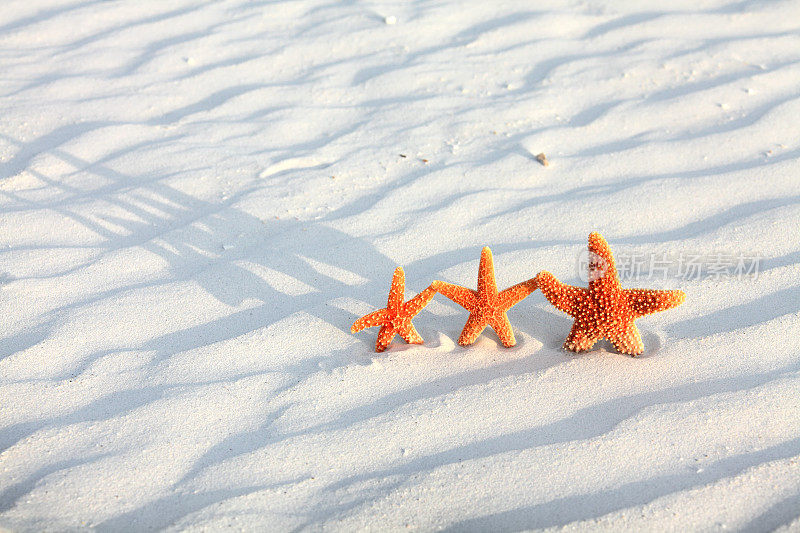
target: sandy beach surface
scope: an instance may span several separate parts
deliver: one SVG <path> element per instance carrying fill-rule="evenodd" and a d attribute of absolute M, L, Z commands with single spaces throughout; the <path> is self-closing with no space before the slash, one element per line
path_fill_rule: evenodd
<path fill-rule="evenodd" d="M 800 527 L 800 3 L 794 1 L 481 1 L 9 0 L 0 15 L 0 529 L 15 531 L 259 530 L 264 531 L 799 531 Z M 637 320 L 646 349 L 638 358 L 617 353 L 606 340 L 577 356 L 561 349 L 573 321 L 536 291 L 508 312 L 518 344 L 506 349 L 489 328 L 468 348 L 456 344 L 468 313 L 439 294 L 413 321 L 426 343 L 410 346 L 397 337 L 386 353 L 374 353 L 377 328 L 350 334 L 354 319 L 385 306 L 393 270 L 403 265 L 408 299 L 437 279 L 474 288 L 482 246 L 491 246 L 500 289 L 549 271 L 565 282 L 583 286 L 587 235 L 601 231 L 616 255 L 624 287 L 683 290 L 688 298 L 682 306 Z"/>

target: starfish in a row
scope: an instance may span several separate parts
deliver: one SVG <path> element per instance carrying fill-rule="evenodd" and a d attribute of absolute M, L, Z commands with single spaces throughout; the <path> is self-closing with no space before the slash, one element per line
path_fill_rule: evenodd
<path fill-rule="evenodd" d="M 482 251 L 478 276 L 478 289 L 474 290 L 441 281 L 435 281 L 427 288 L 404 304 L 404 272 L 399 266 L 395 271 L 386 307 L 358 319 L 350 329 L 354 333 L 367 327 L 381 326 L 376 345 L 376 352 L 382 352 L 387 348 L 396 333 L 409 343 L 419 344 L 423 341 L 411 322 L 412 318 L 422 310 L 437 291 L 469 311 L 470 315 L 458 339 L 461 346 L 471 345 L 488 325 L 494 329 L 503 345 L 507 347 L 515 346 L 516 342 L 507 311 L 538 288 L 549 302 L 576 319 L 564 345 L 565 350 L 578 352 L 588 350 L 600 339 L 607 338 L 620 352 L 635 356 L 643 352 L 644 345 L 635 323 L 636 318 L 677 306 L 685 300 L 685 293 L 675 290 L 623 289 L 620 284 L 613 256 L 607 242 L 596 232 L 589 235 L 589 287 L 585 288 L 563 284 L 550 273 L 542 270 L 536 277 L 498 292 L 496 284 L 491 250 L 486 246 Z"/>
<path fill-rule="evenodd" d="M 422 310 L 433 297 L 436 291 L 430 286 L 405 303 L 405 275 L 402 267 L 397 267 L 394 272 L 388 298 L 387 307 L 371 313 L 360 318 L 352 325 L 351 332 L 355 333 L 367 327 L 381 326 L 376 343 L 376 352 L 382 352 L 387 348 L 396 334 L 400 335 L 405 341 L 411 344 L 420 344 L 424 342 L 412 323 L 412 318 Z"/>
<path fill-rule="evenodd" d="M 547 300 L 554 306 L 576 319 L 564 344 L 566 350 L 578 352 L 588 350 L 600 339 L 607 338 L 619 352 L 635 356 L 642 353 L 644 346 L 638 330 L 634 322 L 637 318 L 677 306 L 685 301 L 685 293 L 677 290 L 622 289 L 612 253 L 604 238 L 597 232 L 589 234 L 589 288 L 576 287 L 564 284 L 544 270 L 537 275 L 538 286 Z"/>
<path fill-rule="evenodd" d="M 465 308 L 470 314 L 458 340 L 459 345 L 465 346 L 473 343 L 488 325 L 494 329 L 503 345 L 507 347 L 515 346 L 516 342 L 512 327 L 506 313 L 512 307 L 537 289 L 537 283 L 535 277 L 498 292 L 495 278 L 492 253 L 489 247 L 484 247 L 481 256 L 478 275 L 477 291 L 460 286 L 436 280 L 431 286 L 438 292 Z"/>

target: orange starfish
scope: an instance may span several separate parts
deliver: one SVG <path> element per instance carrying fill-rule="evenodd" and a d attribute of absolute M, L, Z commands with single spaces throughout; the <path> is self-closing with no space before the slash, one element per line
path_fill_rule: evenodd
<path fill-rule="evenodd" d="M 643 352 L 643 342 L 634 321 L 642 316 L 677 306 L 685 300 L 685 294 L 679 290 L 622 289 L 619 280 L 613 256 L 607 243 L 599 233 L 594 232 L 589 235 L 589 288 L 583 288 L 563 284 L 547 271 L 541 272 L 536 276 L 541 292 L 551 304 L 575 318 L 573 326 L 564 344 L 565 349 L 577 352 L 588 350 L 601 338 L 607 338 L 619 352 L 635 356 Z"/>
<path fill-rule="evenodd" d="M 389 293 L 387 307 L 371 313 L 360 318 L 352 325 L 351 332 L 355 333 L 367 327 L 381 326 L 376 343 L 376 352 L 382 352 L 387 348 L 396 334 L 399 334 L 407 343 L 420 344 L 424 341 L 412 324 L 412 318 L 422 310 L 433 297 L 436 291 L 430 286 L 407 302 L 403 303 L 405 288 L 405 276 L 402 267 L 397 267 L 394 272 Z"/>
<path fill-rule="evenodd" d="M 470 315 L 458 340 L 459 344 L 463 346 L 472 344 L 488 324 L 494 329 L 504 346 L 509 347 L 514 346 L 516 342 L 512 327 L 506 313 L 510 308 L 536 290 L 537 286 L 535 278 L 515 285 L 498 293 L 495 279 L 492 252 L 488 247 L 484 247 L 482 251 L 478 276 L 478 291 L 440 281 L 434 281 L 431 286 L 437 291 L 469 311 Z"/>

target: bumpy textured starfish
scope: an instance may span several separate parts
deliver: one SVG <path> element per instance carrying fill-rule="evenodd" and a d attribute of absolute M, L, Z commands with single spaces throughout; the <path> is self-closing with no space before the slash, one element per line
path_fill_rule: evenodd
<path fill-rule="evenodd" d="M 510 308 L 536 290 L 537 286 L 535 278 L 515 285 L 498 293 L 495 279 L 492 254 L 488 247 L 484 247 L 482 251 L 478 276 L 478 291 L 440 281 L 434 281 L 432 287 L 437 291 L 469 311 L 470 315 L 458 340 L 459 344 L 463 346 L 472 344 L 475 340 L 488 325 L 494 329 L 504 346 L 509 347 L 514 346 L 516 342 L 512 327 L 506 313 Z"/>
<path fill-rule="evenodd" d="M 382 352 L 389 346 L 395 334 L 399 334 L 407 343 L 420 344 L 424 341 L 412 324 L 412 318 L 422 310 L 433 297 L 436 291 L 430 286 L 407 302 L 403 303 L 405 290 L 405 276 L 402 267 L 397 267 L 394 272 L 389 293 L 387 307 L 359 318 L 351 327 L 351 332 L 355 333 L 367 327 L 381 326 L 376 343 L 376 352 Z"/>
<path fill-rule="evenodd" d="M 551 304 L 575 318 L 573 326 L 564 344 L 564 349 L 577 352 L 590 349 L 601 338 L 607 338 L 619 352 L 635 356 L 643 352 L 644 345 L 634 322 L 636 318 L 677 306 L 685 301 L 685 294 L 679 290 L 622 289 L 619 280 L 613 256 L 607 243 L 601 235 L 597 232 L 589 234 L 589 288 L 565 285 L 548 272 L 540 272 L 536 277 L 540 290 Z"/>

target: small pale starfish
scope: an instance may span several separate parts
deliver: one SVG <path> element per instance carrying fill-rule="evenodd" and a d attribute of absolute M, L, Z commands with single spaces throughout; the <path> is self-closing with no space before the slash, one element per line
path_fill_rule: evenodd
<path fill-rule="evenodd" d="M 540 272 L 536 277 L 540 290 L 551 304 L 575 318 L 573 326 L 564 344 L 566 350 L 578 352 L 588 350 L 601 338 L 607 338 L 619 352 L 635 356 L 643 352 L 644 345 L 634 322 L 636 318 L 677 306 L 685 301 L 685 294 L 679 290 L 622 289 L 619 280 L 612 253 L 607 243 L 599 233 L 594 232 L 589 235 L 589 288 L 583 288 L 563 284 L 547 271 Z"/>
<path fill-rule="evenodd" d="M 537 286 L 535 278 L 515 285 L 498 293 L 495 278 L 492 253 L 488 247 L 484 247 L 482 251 L 478 276 L 478 291 L 440 281 L 434 281 L 432 287 L 437 291 L 468 310 L 470 314 L 458 340 L 459 344 L 463 346 L 472 344 L 475 340 L 488 325 L 493 328 L 504 346 L 509 347 L 514 346 L 516 342 L 512 327 L 506 313 L 510 308 L 536 290 Z"/>
<path fill-rule="evenodd" d="M 412 324 L 412 318 L 422 310 L 433 297 L 436 291 L 430 286 L 407 302 L 403 303 L 405 290 L 405 276 L 402 267 L 397 267 L 394 272 L 388 298 L 387 307 L 364 316 L 355 321 L 351 328 L 351 332 L 355 333 L 367 327 L 381 326 L 376 343 L 376 352 L 382 352 L 389 346 L 395 334 L 399 334 L 407 343 L 420 344 L 424 341 Z"/>

